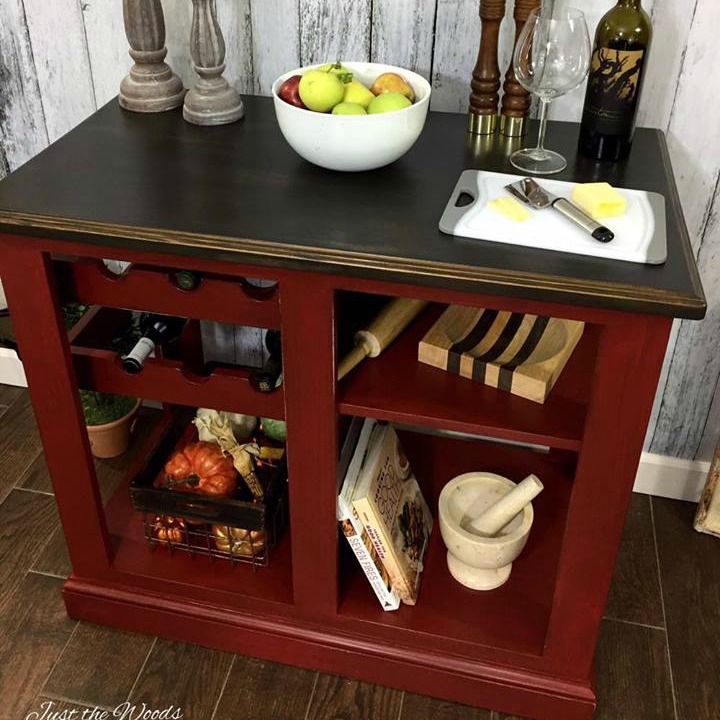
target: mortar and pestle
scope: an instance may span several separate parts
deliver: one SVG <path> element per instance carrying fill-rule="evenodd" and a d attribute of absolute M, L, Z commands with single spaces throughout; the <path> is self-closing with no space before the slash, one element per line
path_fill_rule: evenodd
<path fill-rule="evenodd" d="M 492 590 L 504 584 L 510 576 L 513 561 L 519 556 L 526 544 L 534 518 L 531 502 L 544 488 L 537 476 L 531 475 L 517 485 L 505 477 L 490 473 L 474 472 L 457 476 L 443 488 L 439 500 L 439 515 L 441 534 L 448 551 L 447 562 L 450 573 L 462 585 L 475 590 Z"/>

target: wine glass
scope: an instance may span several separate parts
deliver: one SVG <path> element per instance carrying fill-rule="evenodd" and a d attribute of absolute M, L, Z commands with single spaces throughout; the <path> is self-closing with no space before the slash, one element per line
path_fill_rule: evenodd
<path fill-rule="evenodd" d="M 559 172 L 567 166 L 565 158 L 558 153 L 544 148 L 549 103 L 555 98 L 568 93 L 582 83 L 588 73 L 591 49 L 589 33 L 583 12 L 572 8 L 554 8 L 548 12 L 538 9 L 532 11 L 516 45 L 514 56 L 514 66 L 516 78 L 523 88 L 539 97 L 541 104 L 540 127 L 537 147 L 519 150 L 511 156 L 511 164 L 526 173 L 541 174 L 551 174 Z"/>

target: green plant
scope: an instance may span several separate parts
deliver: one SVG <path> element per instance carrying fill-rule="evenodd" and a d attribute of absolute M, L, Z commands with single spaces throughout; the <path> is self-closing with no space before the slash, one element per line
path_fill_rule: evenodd
<path fill-rule="evenodd" d="M 78 322 L 89 309 L 89 305 L 72 302 L 62 305 L 62 311 L 65 323 L 66 329 L 69 330 Z"/>
<path fill-rule="evenodd" d="M 95 391 L 81 390 L 79 392 L 83 411 L 87 426 L 93 426 L 109 423 L 124 417 L 135 407 L 137 400 L 133 398 Z"/>

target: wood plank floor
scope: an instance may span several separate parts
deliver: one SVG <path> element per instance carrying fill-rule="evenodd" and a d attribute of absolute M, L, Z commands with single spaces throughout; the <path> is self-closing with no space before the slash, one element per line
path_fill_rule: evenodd
<path fill-rule="evenodd" d="M 185 720 L 519 720 L 493 713 L 331 676 L 69 620 L 65 614 L 59 590 L 70 567 L 31 410 L 26 391 L 0 387 L 0 556 L 0 720 L 23 720 L 28 717 L 81 718 L 83 712 L 99 707 L 94 719 L 124 703 L 159 710 L 173 705 Z M 692 531 L 693 505 L 635 495 L 632 502 L 597 652 L 599 707 L 595 720 L 719 720 L 720 710 L 720 541 Z M 121 459 L 97 464 L 103 497 L 107 498 L 121 478 L 131 454 Z"/>

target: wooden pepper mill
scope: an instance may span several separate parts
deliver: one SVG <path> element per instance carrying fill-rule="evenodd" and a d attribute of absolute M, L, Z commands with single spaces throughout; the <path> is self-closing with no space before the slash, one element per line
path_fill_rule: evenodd
<path fill-rule="evenodd" d="M 530 95 L 520 84 L 516 79 L 514 67 L 514 52 L 513 54 L 503 87 L 502 111 L 500 127 L 500 132 L 504 135 L 510 137 L 518 137 L 523 135 L 526 129 L 526 120 L 531 101 Z M 514 18 L 516 26 L 515 45 L 527 21 L 531 11 L 541 6 L 541 0 L 515 0 L 514 13 Z"/>
<path fill-rule="evenodd" d="M 481 135 L 489 135 L 496 131 L 501 77 L 498 59 L 498 48 L 500 25 L 505 14 L 506 0 L 481 0 L 480 5 L 481 29 L 481 41 L 476 65 L 472 74 L 468 128 L 471 133 Z"/>
<path fill-rule="evenodd" d="M 124 23 L 127 37 L 130 47 L 129 53 L 135 63 L 121 84 L 119 99 L 121 107 L 136 112 L 152 113 L 165 111 L 178 107 L 182 104 L 186 92 L 180 79 L 164 61 L 166 56 L 164 16 L 160 0 L 123 0 Z"/>
<path fill-rule="evenodd" d="M 183 115 L 186 120 L 194 124 L 208 126 L 232 123 L 242 118 L 244 114 L 244 107 L 238 91 L 231 87 L 223 75 L 225 68 L 225 42 L 216 15 L 215 0 L 193 0 L 193 12 L 190 49 L 195 71 L 199 76 L 195 86 L 186 94 Z"/>

